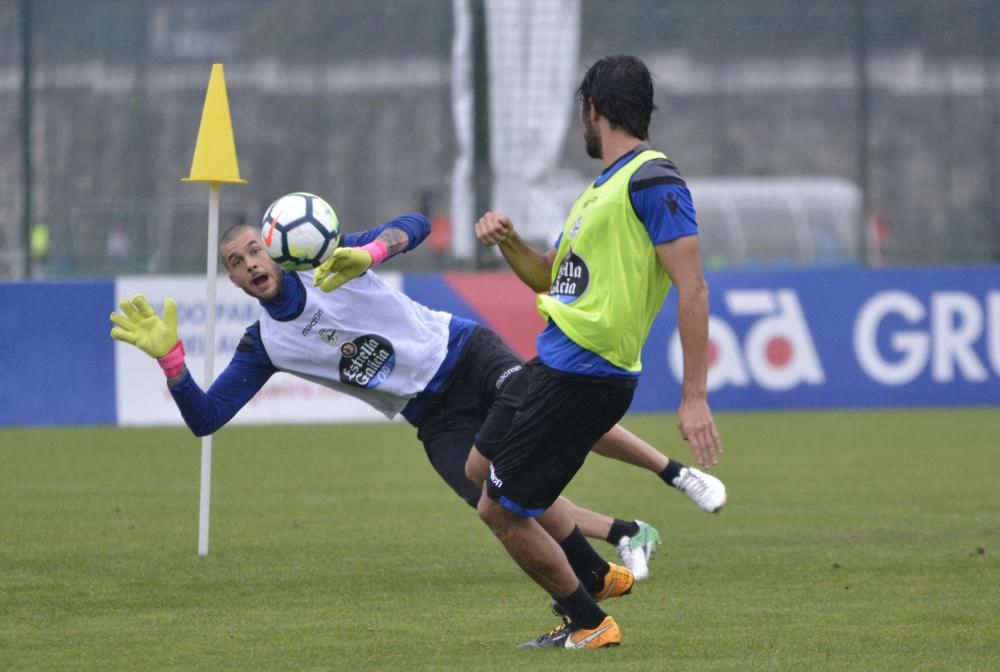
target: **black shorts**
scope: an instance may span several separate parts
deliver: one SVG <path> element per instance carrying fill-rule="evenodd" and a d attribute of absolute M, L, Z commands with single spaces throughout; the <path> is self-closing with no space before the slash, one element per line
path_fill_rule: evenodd
<path fill-rule="evenodd" d="M 525 365 L 525 371 L 505 388 L 480 432 L 476 447 L 492 461 L 486 494 L 510 510 L 524 516 L 538 516 L 556 500 L 580 468 L 593 445 L 623 417 L 631 404 L 636 384 L 634 380 L 605 379 L 564 374 L 533 360 Z"/>
<path fill-rule="evenodd" d="M 478 327 L 471 336 L 453 371 L 444 385 L 430 401 L 416 424 L 418 436 L 433 467 L 455 492 L 474 508 L 481 496 L 481 488 L 470 481 L 465 474 L 465 465 L 470 451 L 483 424 L 501 391 L 523 371 L 523 361 L 492 331 Z"/>

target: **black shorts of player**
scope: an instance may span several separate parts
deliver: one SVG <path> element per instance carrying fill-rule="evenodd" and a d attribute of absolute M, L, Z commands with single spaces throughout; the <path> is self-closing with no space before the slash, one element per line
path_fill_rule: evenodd
<path fill-rule="evenodd" d="M 556 500 L 580 468 L 593 445 L 622 418 L 630 406 L 636 385 L 636 380 L 599 378 L 568 374 L 549 368 L 536 359 L 526 364 L 525 371 L 506 387 L 483 426 L 477 444 L 478 449 L 492 461 L 487 488 L 487 495 L 515 513 L 524 516 L 538 516 Z"/>
<path fill-rule="evenodd" d="M 500 392 L 521 373 L 523 362 L 495 333 L 487 329 L 477 328 L 470 337 L 449 378 L 428 404 L 416 424 L 418 436 L 433 467 L 452 489 L 470 505 L 476 507 L 481 494 L 481 488 L 470 481 L 465 474 L 466 460 L 480 430 Z"/>

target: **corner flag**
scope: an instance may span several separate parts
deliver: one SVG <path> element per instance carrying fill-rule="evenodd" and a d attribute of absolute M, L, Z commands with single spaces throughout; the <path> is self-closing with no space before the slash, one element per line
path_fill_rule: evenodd
<path fill-rule="evenodd" d="M 206 388 L 211 384 L 214 373 L 217 263 L 218 255 L 219 183 L 247 184 L 239 175 L 236 151 L 222 64 L 213 64 L 189 176 L 181 180 L 195 182 L 206 182 L 210 183 L 207 258 L 207 278 L 205 371 L 203 383 Z M 203 556 L 208 554 L 212 437 L 206 435 L 202 439 L 198 555 Z"/>

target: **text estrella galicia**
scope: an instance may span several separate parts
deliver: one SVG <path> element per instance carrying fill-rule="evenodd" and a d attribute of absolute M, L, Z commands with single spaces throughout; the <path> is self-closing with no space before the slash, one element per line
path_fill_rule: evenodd
<path fill-rule="evenodd" d="M 582 257 L 575 253 L 571 246 L 562 260 L 558 269 L 557 274 L 549 290 L 549 294 L 563 303 L 570 303 L 584 294 L 589 284 L 589 270 L 586 262 Z"/>
<path fill-rule="evenodd" d="M 339 364 L 341 382 L 359 387 L 374 388 L 386 380 L 393 371 L 395 364 L 395 355 L 393 346 L 386 338 L 373 334 L 366 334 L 342 345 L 341 350 L 342 357 Z"/>

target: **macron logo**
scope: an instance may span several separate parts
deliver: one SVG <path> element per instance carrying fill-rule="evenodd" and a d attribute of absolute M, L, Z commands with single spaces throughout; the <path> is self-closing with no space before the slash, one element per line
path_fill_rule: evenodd
<path fill-rule="evenodd" d="M 303 336 L 308 336 L 314 327 L 318 324 L 324 313 L 322 309 L 318 309 L 314 314 L 311 319 L 309 323 L 302 329 L 301 334 Z"/>
<path fill-rule="evenodd" d="M 503 487 L 503 482 L 495 473 L 492 463 L 490 466 L 489 477 L 494 486 L 501 488 Z"/>
<path fill-rule="evenodd" d="M 495 389 L 500 390 L 508 380 L 510 376 L 519 371 L 523 368 L 521 365 L 517 365 L 503 372 L 498 378 L 495 384 Z"/>

